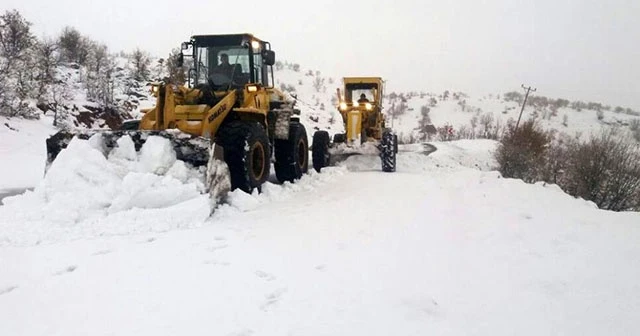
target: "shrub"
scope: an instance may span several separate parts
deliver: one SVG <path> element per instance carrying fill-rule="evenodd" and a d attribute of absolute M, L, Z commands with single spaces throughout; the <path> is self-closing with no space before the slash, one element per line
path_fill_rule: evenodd
<path fill-rule="evenodd" d="M 503 137 L 495 153 L 495 157 L 499 165 L 499 171 L 505 177 L 521 179 L 530 183 L 539 180 L 545 165 L 545 156 L 547 148 L 551 140 L 550 134 L 542 130 L 535 120 L 527 120 L 520 127 L 516 129 L 512 126 L 509 127 L 509 131 Z"/>
<path fill-rule="evenodd" d="M 570 145 L 565 170 L 565 175 L 560 186 L 567 192 L 572 195 L 593 201 L 602 209 L 621 211 L 633 209 L 640 210 L 640 153 L 632 140 L 625 136 L 618 135 L 614 128 L 604 131 L 598 136 L 592 136 L 589 141 L 582 143 L 575 142 Z"/>

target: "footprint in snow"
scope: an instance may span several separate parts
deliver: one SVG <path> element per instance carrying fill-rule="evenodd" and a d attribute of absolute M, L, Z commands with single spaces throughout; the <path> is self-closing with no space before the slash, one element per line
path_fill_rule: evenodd
<path fill-rule="evenodd" d="M 0 295 L 3 295 L 8 293 L 18 288 L 18 286 L 8 286 L 10 287 L 0 288 Z"/>
<path fill-rule="evenodd" d="M 207 260 L 203 262 L 205 263 L 204 264 L 220 266 L 229 266 L 230 264 L 229 262 L 225 262 L 216 260 Z"/>
<path fill-rule="evenodd" d="M 95 256 L 108 254 L 114 252 L 108 249 L 105 250 L 101 250 L 93 253 L 92 255 Z"/>
<path fill-rule="evenodd" d="M 413 298 L 403 301 L 403 304 L 409 309 L 408 313 L 408 317 L 415 319 L 420 319 L 428 316 L 432 318 L 437 316 L 441 311 L 440 306 L 436 300 L 430 297 L 424 297 L 420 298 Z"/>
<path fill-rule="evenodd" d="M 285 288 L 280 288 L 269 294 L 265 296 L 266 300 L 261 306 L 262 311 L 267 311 L 270 307 L 280 301 L 284 293 L 286 293 L 287 289 Z"/>
<path fill-rule="evenodd" d="M 263 279 L 267 281 L 270 281 L 275 280 L 275 276 L 274 276 L 271 274 L 259 270 L 254 273 L 258 276 L 258 277 Z"/>
<path fill-rule="evenodd" d="M 73 265 L 72 266 L 68 266 L 68 267 L 53 274 L 56 275 L 62 275 L 68 273 L 70 273 L 76 270 L 77 268 L 77 266 Z"/>
<path fill-rule="evenodd" d="M 322 264 L 320 265 L 318 265 L 314 268 L 319 271 L 324 271 L 326 269 L 326 265 Z"/>
<path fill-rule="evenodd" d="M 210 252 L 214 252 L 221 249 L 227 248 L 229 246 L 225 243 L 219 243 L 221 244 L 216 244 L 208 248 L 208 249 Z"/>
<path fill-rule="evenodd" d="M 244 329 L 244 330 L 238 332 L 234 332 L 230 334 L 227 335 L 229 336 L 250 336 L 254 334 L 253 330 L 248 329 Z"/>

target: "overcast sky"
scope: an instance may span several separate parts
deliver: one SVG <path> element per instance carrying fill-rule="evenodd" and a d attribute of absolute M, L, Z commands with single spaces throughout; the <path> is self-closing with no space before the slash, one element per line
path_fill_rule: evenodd
<path fill-rule="evenodd" d="M 337 76 L 360 75 L 380 75 L 388 80 L 389 89 L 439 91 L 446 88 L 474 93 L 495 93 L 521 89 L 520 84 L 536 86 L 540 95 L 595 101 L 640 109 L 640 1 L 636 0 L 511 0 L 457 0 L 334 1 L 330 0 L 300 1 L 277 0 L 265 1 L 121 0 L 98 1 L 84 0 L 3 0 L 2 9 L 17 9 L 32 23 L 37 36 L 56 36 L 65 25 L 73 26 L 92 38 L 104 42 L 113 50 L 131 50 L 138 46 L 162 57 L 192 34 L 210 34 L 248 32 L 271 42 L 278 59 L 298 62 L 304 68 L 311 68 Z"/>

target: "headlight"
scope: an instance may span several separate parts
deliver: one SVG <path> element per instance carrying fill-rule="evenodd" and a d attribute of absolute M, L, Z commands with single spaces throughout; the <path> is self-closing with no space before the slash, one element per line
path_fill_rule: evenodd
<path fill-rule="evenodd" d="M 339 104 L 339 108 L 342 110 L 346 110 L 347 109 L 347 105 L 346 102 L 342 102 Z"/>
<path fill-rule="evenodd" d="M 247 86 L 248 93 L 249 92 L 257 92 L 258 90 L 258 89 L 257 85 L 251 85 Z"/>
<path fill-rule="evenodd" d="M 355 108 L 356 107 L 360 105 L 359 104 L 357 101 L 353 101 L 352 104 Z"/>
<path fill-rule="evenodd" d="M 254 40 L 254 41 L 251 42 L 252 48 L 255 50 L 259 50 L 260 48 L 260 44 L 259 42 Z"/>
<path fill-rule="evenodd" d="M 367 102 L 366 104 L 365 102 L 365 106 L 367 110 L 371 110 L 372 108 L 372 104 Z"/>

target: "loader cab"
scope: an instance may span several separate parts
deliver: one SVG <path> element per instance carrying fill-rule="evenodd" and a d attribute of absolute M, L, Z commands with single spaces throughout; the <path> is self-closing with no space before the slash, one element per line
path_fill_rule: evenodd
<path fill-rule="evenodd" d="M 192 36 L 191 40 L 182 44 L 183 56 L 193 57 L 193 68 L 189 70 L 189 88 L 201 85 L 210 85 L 215 90 L 241 89 L 247 84 L 259 84 L 265 87 L 273 87 L 273 71 L 272 67 L 275 62 L 275 53 L 270 50 L 270 43 L 259 39 L 250 34 L 235 34 L 231 35 L 200 35 Z"/>

